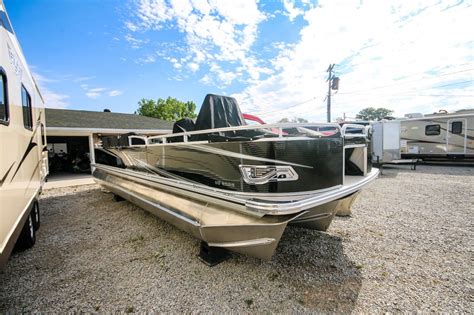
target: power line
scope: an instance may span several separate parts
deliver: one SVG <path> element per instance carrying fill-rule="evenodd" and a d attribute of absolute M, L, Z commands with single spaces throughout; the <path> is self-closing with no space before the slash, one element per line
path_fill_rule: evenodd
<path fill-rule="evenodd" d="M 366 96 L 388 96 L 392 97 L 397 96 L 414 96 L 418 97 L 419 96 L 424 97 L 422 96 L 433 97 L 474 97 L 474 95 L 456 94 L 359 94 L 357 95 Z"/>
<path fill-rule="evenodd" d="M 372 96 L 410 96 L 433 97 L 442 97 L 446 96 L 459 97 L 473 97 L 470 95 L 453 95 L 431 94 L 427 95 L 411 94 L 400 94 L 388 95 L 384 94 L 356 93 L 360 91 L 362 92 L 367 91 L 405 84 L 418 81 L 423 79 L 423 77 L 418 79 L 404 82 L 381 86 L 376 87 L 372 88 L 359 90 L 355 91 L 345 92 L 340 92 L 337 94 L 344 94 L 342 95 L 352 94 Z M 308 103 L 320 97 L 326 96 L 328 95 L 319 95 L 305 101 L 294 104 L 280 109 L 269 111 L 260 111 L 253 114 L 258 115 L 267 115 L 276 113 L 288 110 Z M 442 87 L 474 82 L 474 80 L 469 80 L 467 81 L 459 82 L 442 85 L 418 90 L 419 91 L 427 90 Z M 439 77 L 451 75 L 459 73 L 473 71 L 474 69 L 471 68 L 454 72 L 436 75 L 435 77 Z M 427 78 L 435 78 L 433 77 L 424 77 Z"/>
<path fill-rule="evenodd" d="M 408 83 L 417 82 L 424 79 L 433 79 L 433 78 L 445 76 L 460 73 L 472 71 L 474 70 L 472 67 L 471 69 L 467 69 L 454 72 L 437 75 L 428 77 L 429 76 L 422 77 L 415 80 L 412 80 L 403 82 L 399 82 L 391 84 L 385 85 L 369 88 L 358 90 L 346 92 L 341 92 L 338 94 L 345 94 L 343 95 L 352 94 L 358 94 L 358 92 L 362 92 L 366 91 L 371 90 L 381 89 L 394 86 L 403 85 Z"/>
<path fill-rule="evenodd" d="M 423 89 L 425 90 L 429 89 L 433 89 L 441 87 L 451 86 L 461 84 L 467 83 L 471 83 L 474 82 L 474 80 L 469 80 L 465 81 L 453 83 L 441 85 L 434 87 Z"/>

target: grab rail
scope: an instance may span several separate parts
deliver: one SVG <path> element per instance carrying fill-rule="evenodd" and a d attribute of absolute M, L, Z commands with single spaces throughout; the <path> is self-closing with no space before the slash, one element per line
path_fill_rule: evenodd
<path fill-rule="evenodd" d="M 142 136 L 130 135 L 132 136 L 128 136 L 128 142 L 129 146 L 143 146 L 148 144 L 147 138 L 146 136 Z M 138 139 L 143 141 L 145 143 L 141 144 L 133 144 L 133 139 Z"/>
<path fill-rule="evenodd" d="M 345 137 L 367 137 L 367 136 L 369 132 L 370 126 L 366 126 L 357 124 L 346 124 L 342 126 L 342 136 Z M 350 127 L 352 132 L 355 128 L 356 129 L 361 131 L 361 133 L 350 133 L 348 134 L 347 132 Z"/>
<path fill-rule="evenodd" d="M 146 137 L 147 141 L 146 144 L 153 144 L 149 141 L 156 139 L 162 140 L 162 143 L 166 143 L 167 138 L 179 137 L 183 136 L 183 142 L 188 142 L 188 137 L 194 135 L 204 134 L 225 132 L 234 131 L 249 130 L 266 129 L 278 129 L 277 137 L 284 137 L 284 133 L 283 129 L 295 128 L 300 127 L 333 127 L 341 133 L 341 127 L 336 123 L 278 123 L 274 124 L 250 125 L 210 129 L 195 131 L 167 134 L 166 135 L 150 136 Z"/>

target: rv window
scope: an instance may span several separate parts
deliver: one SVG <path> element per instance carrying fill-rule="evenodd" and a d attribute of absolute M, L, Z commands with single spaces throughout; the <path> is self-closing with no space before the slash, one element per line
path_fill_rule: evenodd
<path fill-rule="evenodd" d="M 462 132 L 462 121 L 454 121 L 456 122 L 452 122 L 451 127 L 451 133 L 454 134 L 461 134 Z"/>
<path fill-rule="evenodd" d="M 3 27 L 9 32 L 13 34 L 14 34 L 12 27 L 6 14 L 4 11 L 0 11 L 0 26 Z"/>
<path fill-rule="evenodd" d="M 33 125 L 32 118 L 32 113 L 31 98 L 29 94 L 23 85 L 21 91 L 22 103 L 23 117 L 24 127 L 31 130 L 32 130 Z"/>
<path fill-rule="evenodd" d="M 440 135 L 440 125 L 438 124 L 434 125 L 427 125 L 425 128 L 425 135 L 429 136 L 433 136 Z"/>
<path fill-rule="evenodd" d="M 8 124 L 9 118 L 8 103 L 7 84 L 7 80 L 6 75 L 2 68 L 0 68 L 0 78 L 1 82 L 0 83 L 1 87 L 0 98 L 0 123 L 4 124 Z"/>

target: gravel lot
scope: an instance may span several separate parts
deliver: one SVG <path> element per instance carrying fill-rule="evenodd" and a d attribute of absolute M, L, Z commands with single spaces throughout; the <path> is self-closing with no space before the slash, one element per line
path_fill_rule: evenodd
<path fill-rule="evenodd" d="M 272 261 L 266 262 L 236 254 L 229 260 L 211 269 L 197 260 L 199 241 L 127 202 L 114 202 L 111 195 L 103 192 L 95 185 L 45 190 L 41 202 L 43 215 L 36 246 L 30 250 L 13 254 L 5 271 L 0 274 L 0 313 L 11 311 L 27 311 L 62 312 L 66 311 L 103 312 L 171 311 L 176 312 L 306 312 L 371 313 L 408 311 L 461 312 L 471 313 L 474 308 L 473 261 L 474 167 L 419 166 L 416 171 L 399 168 L 385 168 L 383 176 L 362 192 L 354 207 L 352 218 L 336 218 L 328 232 L 324 233 L 291 227 L 287 229 Z"/>

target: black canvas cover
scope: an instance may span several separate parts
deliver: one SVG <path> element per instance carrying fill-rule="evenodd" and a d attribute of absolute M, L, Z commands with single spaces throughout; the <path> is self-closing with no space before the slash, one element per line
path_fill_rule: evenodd
<path fill-rule="evenodd" d="M 235 98 L 212 94 L 207 94 L 195 123 L 195 131 L 239 126 L 246 125 L 246 123 Z M 206 134 L 201 134 L 193 136 L 190 141 L 208 140 L 212 142 L 231 141 L 247 141 L 261 137 L 274 136 L 276 135 L 263 129 L 248 129 L 250 130 L 245 130 L 221 132 L 217 135 L 212 133 Z"/>
<path fill-rule="evenodd" d="M 195 130 L 204 130 L 209 129 L 230 127 L 246 125 L 245 121 L 235 98 L 226 96 L 211 94 L 207 94 L 203 103 L 195 124 Z"/>

